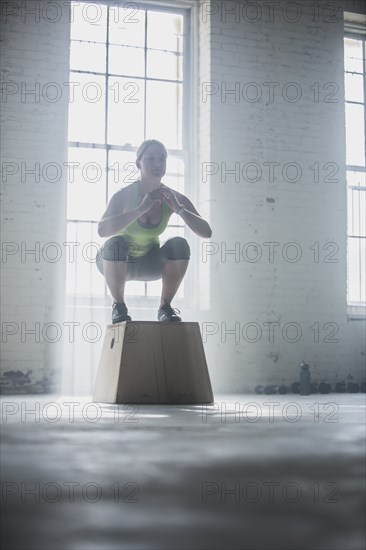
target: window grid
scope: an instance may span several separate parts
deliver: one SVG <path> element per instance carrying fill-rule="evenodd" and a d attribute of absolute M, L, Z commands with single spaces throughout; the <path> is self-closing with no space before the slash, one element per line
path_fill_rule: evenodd
<path fill-rule="evenodd" d="M 71 39 L 71 42 L 84 42 L 106 44 L 105 72 L 91 71 L 79 69 L 70 69 L 70 74 L 79 74 L 104 77 L 105 104 L 104 109 L 104 143 L 82 142 L 68 141 L 69 148 L 80 148 L 101 150 L 105 151 L 105 200 L 106 206 L 110 198 L 110 176 L 111 170 L 110 151 L 136 152 L 138 145 L 134 146 L 130 144 L 119 145 L 108 143 L 109 80 L 113 77 L 140 80 L 144 83 L 143 139 L 147 139 L 147 82 L 156 82 L 181 84 L 183 100 L 181 119 L 183 125 L 181 129 L 182 137 L 182 149 L 167 147 L 169 157 L 182 161 L 183 174 L 167 173 L 164 179 L 168 177 L 183 178 L 183 190 L 187 176 L 187 167 L 184 159 L 189 157 L 187 148 L 189 140 L 187 138 L 188 129 L 186 124 L 187 120 L 188 99 L 185 89 L 189 89 L 188 80 L 189 73 L 187 67 L 188 60 L 186 53 L 188 49 L 189 37 L 187 32 L 188 26 L 188 10 L 176 8 L 165 8 L 161 6 L 140 5 L 139 9 L 145 12 L 144 55 L 144 76 L 119 73 L 109 73 L 110 45 L 118 45 L 114 42 L 109 42 L 110 34 L 110 7 L 106 5 L 106 35 L 105 42 L 78 40 Z M 170 79 L 148 76 L 148 51 L 159 50 L 155 48 L 148 48 L 148 14 L 155 11 L 163 12 L 183 16 L 183 42 L 179 52 L 175 52 L 177 57 L 181 56 L 183 60 L 183 78 Z M 89 278 L 90 292 L 83 296 L 78 295 L 76 282 L 78 270 L 78 261 L 76 257 L 74 266 L 69 271 L 69 276 L 74 278 L 74 292 L 67 293 L 69 298 L 73 296 L 78 298 L 78 302 L 88 304 L 92 298 L 93 303 L 102 304 L 108 295 L 107 286 L 103 278 L 104 288 L 103 298 L 100 294 L 92 297 L 92 274 L 95 269 L 96 276 L 102 277 L 98 272 L 94 263 L 90 263 Z M 68 227 L 74 226 L 73 234 L 78 235 L 78 227 L 89 224 L 90 234 L 97 234 L 97 225 L 99 220 L 93 219 L 78 219 L 68 218 Z M 156 298 L 156 294 L 149 296 L 149 285 L 153 286 L 153 283 L 144 282 L 144 295 L 133 296 L 133 293 L 129 294 L 129 286 L 134 282 L 129 282 L 126 286 L 126 293 L 132 306 L 131 297 L 138 303 L 152 297 Z M 178 216 L 173 215 L 166 231 L 175 230 L 177 234 L 184 234 L 184 224 L 180 224 Z M 183 284 L 177 295 L 177 300 L 184 298 L 184 289 Z M 93 242 L 100 241 L 96 244 L 100 247 L 104 239 L 96 238 Z"/>
<path fill-rule="evenodd" d="M 366 303 L 365 294 L 365 247 L 366 243 L 365 224 L 366 223 L 365 214 L 362 210 L 362 206 L 365 202 L 366 192 L 365 178 L 366 174 L 365 162 L 366 140 L 365 115 L 366 80 L 365 38 L 361 36 L 345 31 L 345 54 L 348 55 L 348 47 L 349 41 L 356 41 L 362 45 L 362 66 L 361 70 L 347 70 L 347 61 L 345 64 L 345 73 L 346 93 L 345 108 L 347 114 L 347 105 L 360 105 L 363 111 L 363 161 L 356 164 L 349 164 L 348 161 L 351 154 L 351 147 L 348 130 L 346 130 L 347 135 L 346 150 L 347 162 L 346 166 L 347 176 L 347 270 L 347 300 L 349 306 L 362 306 Z M 347 86 L 347 81 L 348 75 L 355 75 L 362 76 L 363 86 L 363 101 L 354 100 L 348 97 L 350 85 Z"/>

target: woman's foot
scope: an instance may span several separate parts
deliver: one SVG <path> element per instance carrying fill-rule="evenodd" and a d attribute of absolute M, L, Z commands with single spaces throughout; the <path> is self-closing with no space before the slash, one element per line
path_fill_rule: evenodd
<path fill-rule="evenodd" d="M 118 303 L 114 302 L 112 306 L 112 323 L 114 324 L 126 321 L 130 321 L 132 320 L 128 313 L 127 307 L 125 303 Z"/>
<path fill-rule="evenodd" d="M 180 317 L 176 314 L 181 312 L 177 309 L 173 309 L 167 302 L 159 307 L 158 314 L 158 320 L 162 322 L 166 321 L 173 322 L 178 322 L 182 321 L 181 317 Z"/>

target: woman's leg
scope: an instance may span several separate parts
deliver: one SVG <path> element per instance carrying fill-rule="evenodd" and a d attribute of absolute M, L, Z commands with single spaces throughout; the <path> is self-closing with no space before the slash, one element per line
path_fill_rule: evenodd
<path fill-rule="evenodd" d="M 190 261 L 185 259 L 173 260 L 167 259 L 163 269 L 162 280 L 162 295 L 160 305 L 164 305 L 166 303 L 170 304 L 174 297 L 186 273 L 189 262 Z"/>
<path fill-rule="evenodd" d="M 115 302 L 120 304 L 124 303 L 124 298 L 125 284 L 127 279 L 129 262 L 128 255 L 128 244 L 123 238 L 117 236 L 109 239 L 104 245 L 101 251 L 101 255 L 97 260 L 97 264 L 98 268 L 105 277 L 107 285 Z"/>
<path fill-rule="evenodd" d="M 125 283 L 129 279 L 131 264 L 134 260 L 129 258 L 129 245 L 122 236 L 116 236 L 109 239 L 104 245 L 102 249 L 102 256 L 97 263 L 104 274 L 107 285 L 114 300 L 112 307 L 112 323 L 115 324 L 132 320 L 124 300 Z"/>
<path fill-rule="evenodd" d="M 106 281 L 108 287 L 113 298 L 116 303 L 124 303 L 124 297 L 125 285 L 127 278 L 127 272 L 128 266 L 127 262 L 121 261 L 114 262 L 103 259 L 103 271 Z"/>
<path fill-rule="evenodd" d="M 162 276 L 162 293 L 160 305 L 170 304 L 174 297 L 186 273 L 190 257 L 190 248 L 186 239 L 179 237 L 175 237 L 168 240 L 161 248 L 161 253 L 165 259 Z"/>

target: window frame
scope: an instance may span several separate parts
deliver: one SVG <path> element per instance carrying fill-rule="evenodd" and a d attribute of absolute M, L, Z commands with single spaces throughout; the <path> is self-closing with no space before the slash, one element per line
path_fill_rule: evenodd
<path fill-rule="evenodd" d="M 366 31 L 363 25 L 349 20 L 349 15 L 345 13 L 344 32 L 344 39 L 348 38 L 353 39 L 362 40 L 364 49 L 363 54 L 363 82 L 364 100 L 363 102 L 366 115 L 366 41 Z M 348 320 L 366 320 L 366 303 L 362 302 L 351 302 L 348 298 L 348 249 L 350 239 L 366 239 L 366 237 L 349 235 L 348 228 L 348 217 L 347 219 L 347 234 L 346 236 L 347 252 L 346 260 L 347 264 L 347 293 L 346 297 L 347 305 L 347 316 Z M 347 193 L 346 198 L 348 211 L 348 190 L 352 188 L 347 179 L 347 172 L 350 171 L 364 172 L 366 176 L 366 167 L 350 165 L 346 163 L 345 165 L 346 179 L 346 187 Z M 364 123 L 364 146 L 366 152 L 366 123 Z M 366 194 L 366 187 L 362 187 L 358 192 Z M 354 102 L 346 101 L 346 97 L 344 105 Z M 346 73 L 345 68 L 344 70 L 344 76 Z"/>

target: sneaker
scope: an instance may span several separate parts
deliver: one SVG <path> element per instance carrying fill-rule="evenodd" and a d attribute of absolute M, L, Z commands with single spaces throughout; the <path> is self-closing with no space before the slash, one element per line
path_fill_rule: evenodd
<path fill-rule="evenodd" d="M 160 307 L 158 311 L 158 320 L 162 322 L 167 321 L 171 322 L 172 321 L 179 322 L 177 321 L 182 321 L 181 317 L 179 317 L 175 312 L 179 313 L 181 312 L 177 309 L 173 309 L 168 303 L 166 303 Z"/>
<path fill-rule="evenodd" d="M 127 307 L 125 303 L 118 303 L 114 302 L 112 308 L 112 323 L 114 324 L 126 321 L 131 321 L 131 316 L 128 315 L 128 312 Z"/>

